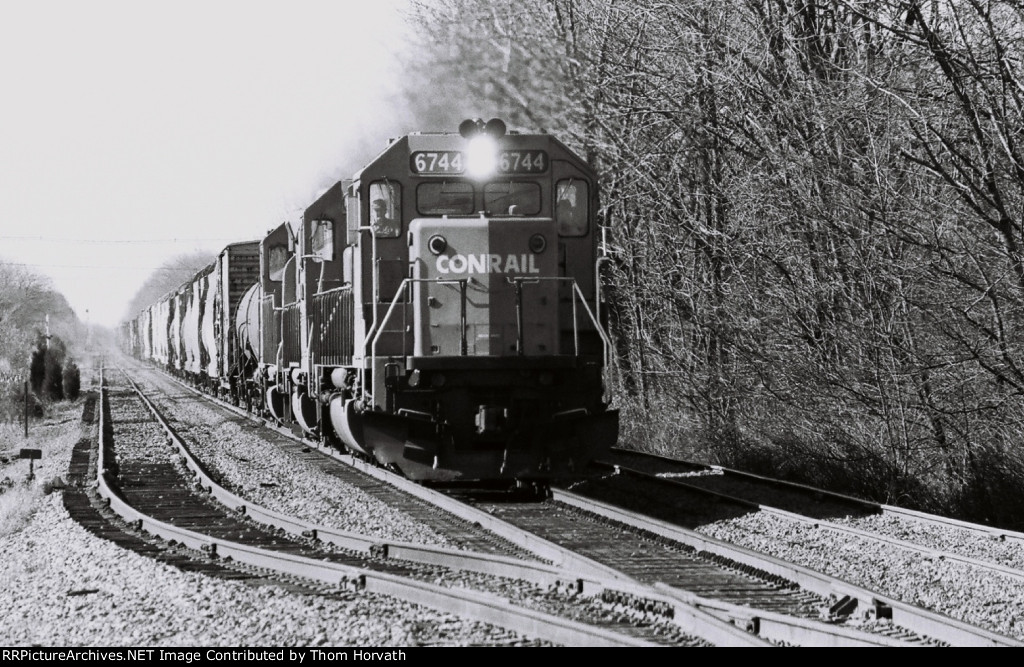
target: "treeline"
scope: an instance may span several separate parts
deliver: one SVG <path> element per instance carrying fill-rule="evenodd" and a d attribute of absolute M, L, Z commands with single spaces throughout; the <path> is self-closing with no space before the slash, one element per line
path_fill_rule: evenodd
<path fill-rule="evenodd" d="M 129 302 L 124 315 L 124 321 L 129 321 L 135 319 L 146 308 L 159 301 L 169 293 L 179 288 L 201 270 L 213 262 L 216 258 L 216 254 L 209 252 L 198 251 L 177 256 L 165 262 L 150 275 Z"/>
<path fill-rule="evenodd" d="M 29 385 L 28 405 L 32 416 L 42 416 L 46 404 L 53 401 L 77 398 L 81 387 L 80 374 L 75 357 L 85 351 L 71 348 L 64 341 L 87 341 L 89 333 L 70 307 L 64 297 L 53 289 L 48 280 L 20 266 L 0 263 L 0 421 L 16 421 L 22 416 L 26 402 L 25 383 Z"/>
<path fill-rule="evenodd" d="M 575 143 L 601 171 L 605 222 L 611 229 L 613 260 L 605 276 L 617 354 L 619 399 L 626 417 L 624 440 L 631 445 L 794 478 L 884 501 L 1020 527 L 1024 510 L 1024 257 L 1024 10 L 1019 2 L 1000 0 L 685 0 L 528 0 L 502 5 L 481 0 L 445 0 L 418 7 L 425 82 L 477 115 L 501 115 L 513 126 L 548 130 Z"/>

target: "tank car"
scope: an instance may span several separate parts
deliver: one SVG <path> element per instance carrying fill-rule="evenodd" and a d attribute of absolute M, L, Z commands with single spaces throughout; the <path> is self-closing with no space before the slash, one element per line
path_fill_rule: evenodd
<path fill-rule="evenodd" d="M 294 235 L 290 224 L 285 222 L 268 233 L 258 246 L 258 278 L 243 294 L 234 313 L 234 347 L 237 351 L 235 381 L 239 400 L 244 401 L 247 409 L 268 412 L 281 422 L 291 421 L 285 408 L 286 394 L 282 393 L 278 370 L 285 367 L 282 357 L 282 315 L 285 303 L 294 304 Z"/>

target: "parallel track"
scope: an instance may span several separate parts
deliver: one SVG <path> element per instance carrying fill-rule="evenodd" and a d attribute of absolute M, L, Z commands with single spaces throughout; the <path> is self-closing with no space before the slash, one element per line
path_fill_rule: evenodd
<path fill-rule="evenodd" d="M 739 569 L 755 573 L 754 582 L 745 574 L 735 580 L 737 562 L 715 557 L 710 558 L 727 564 L 722 570 L 722 584 L 710 587 L 727 590 L 713 600 L 689 593 L 679 594 L 680 588 L 692 588 L 706 593 L 711 591 L 699 587 L 708 581 L 708 562 L 689 570 L 687 574 L 680 571 L 680 555 L 660 556 L 665 562 L 659 564 L 648 558 L 636 559 L 635 545 L 628 554 L 607 555 L 624 542 L 636 545 L 635 528 L 625 531 L 634 534 L 625 539 L 623 533 L 611 534 L 606 543 L 587 531 L 580 533 L 578 545 L 560 546 L 554 542 L 564 543 L 564 536 L 573 534 L 571 524 L 581 525 L 578 517 L 568 519 L 568 523 L 553 523 L 550 509 L 538 510 L 545 505 L 497 503 L 491 506 L 463 510 L 465 518 L 472 522 L 476 516 L 482 525 L 516 540 L 525 532 L 490 524 L 487 518 L 517 512 L 537 512 L 532 524 L 523 516 L 516 520 L 535 532 L 524 543 L 544 542 L 549 554 L 560 550 L 596 554 L 598 558 L 576 554 L 576 562 L 595 563 L 599 571 L 602 567 L 619 571 L 627 578 L 636 581 L 632 575 L 640 575 L 646 584 L 655 585 L 670 598 L 684 600 L 709 611 L 716 610 L 731 623 L 757 629 L 767 636 L 772 632 L 768 629 L 776 620 L 788 625 L 787 629 L 771 635 L 774 641 L 823 645 L 887 644 L 929 644 L 928 639 L 884 626 L 873 636 L 858 629 L 846 630 L 816 621 L 829 601 L 827 597 L 817 597 L 807 591 L 793 593 L 783 577 L 758 573 L 757 566 L 739 565 Z M 607 593 L 613 597 L 618 594 L 624 607 L 645 605 L 637 600 L 649 594 L 620 593 Z M 416 491 L 437 500 L 437 494 L 418 487 Z M 802 624 L 811 630 L 797 632 L 792 628 Z M 679 552 L 681 547 L 669 545 L 666 550 Z M 739 605 L 751 605 L 755 608 L 742 610 Z M 788 640 L 783 637 L 800 637 L 800 641 Z M 549 556 L 557 562 L 561 556 Z"/>
<path fill-rule="evenodd" d="M 867 501 L 817 488 L 716 466 L 710 466 L 632 451 L 616 449 L 593 466 L 624 475 L 672 486 L 714 499 L 719 508 L 730 503 L 745 511 L 752 509 L 849 535 L 884 541 L 896 547 L 920 552 L 931 557 L 961 563 L 997 574 L 1024 581 L 1024 534 Z M 904 527 L 904 533 L 916 535 L 915 541 L 892 538 L 871 529 L 875 519 L 884 517 L 886 523 Z M 931 528 L 957 532 L 959 539 L 954 548 L 944 545 L 940 538 L 929 534 Z M 981 552 L 995 553 L 987 558 L 978 557 Z M 994 543 L 1005 544 L 1005 548 L 992 549 Z"/>
<path fill-rule="evenodd" d="M 773 521 L 761 522 L 786 535 L 805 535 L 801 539 L 816 540 L 821 530 L 835 533 L 831 544 L 854 540 L 878 544 L 880 553 L 896 550 L 919 554 L 918 560 L 944 561 L 973 569 L 977 585 L 984 586 L 997 575 L 1020 580 L 1021 572 L 1005 566 L 961 556 L 843 525 L 834 524 L 820 518 L 827 508 L 831 516 L 839 517 L 863 507 L 861 502 L 804 487 L 793 490 L 783 485 L 782 499 L 791 510 L 779 510 L 746 500 L 711 492 L 706 487 L 721 488 L 723 474 L 719 470 L 653 457 L 615 451 L 612 457 L 616 462 L 614 473 L 577 487 L 578 491 L 617 509 L 598 512 L 605 515 L 641 513 L 657 525 L 660 534 L 688 541 L 699 548 L 709 540 L 707 528 L 722 522 L 742 519 L 754 513 L 775 517 Z M 835 609 L 843 614 L 884 613 L 908 628 L 951 644 L 1022 645 L 1018 640 L 898 601 L 889 596 L 851 586 L 838 586 L 801 574 L 800 581 L 836 600 Z M 882 568 L 891 578 L 895 562 L 883 556 L 871 566 Z M 760 484 L 759 500 L 770 499 L 776 485 Z M 651 473 L 643 473 L 624 467 L 626 461 L 641 465 Z M 789 511 L 803 506 L 811 507 L 807 517 Z M 804 534 L 786 528 L 786 523 L 806 526 Z M 992 540 L 986 531 L 979 531 L 980 539 L 992 547 Z M 975 614 L 965 616 L 982 622 L 982 618 Z M 744 488 L 756 486 L 744 478 Z M 834 551 L 834 558 L 841 558 L 842 551 Z M 813 552 L 815 545 L 808 542 L 807 549 Z"/>
<path fill-rule="evenodd" d="M 379 592 L 501 625 L 511 630 L 546 641 L 576 645 L 683 645 L 701 642 L 694 637 L 685 637 L 674 623 L 656 624 L 618 612 L 604 613 L 611 605 L 601 605 L 596 617 L 593 604 L 564 604 L 559 616 L 509 604 L 509 600 L 460 589 L 444 588 L 423 582 L 439 578 L 436 566 L 384 557 L 391 554 L 377 546 L 377 554 L 327 552 L 306 540 L 284 537 L 280 531 L 257 525 L 239 514 L 188 491 L 175 465 L 148 463 L 140 466 L 127 461 L 117 466 L 101 461 L 100 469 L 120 467 L 119 487 L 101 491 L 131 526 L 219 557 L 261 568 L 281 569 L 304 578 L 317 579 L 352 590 Z M 754 637 L 708 616 L 700 621 L 736 643 L 757 643 Z M 552 573 L 550 566 L 535 566 L 545 577 L 566 577 L 565 573 Z M 667 598 L 659 602 L 666 608 L 686 605 Z M 588 581 L 590 591 L 601 590 L 601 582 Z M 565 617 L 568 612 L 585 619 L 579 622 Z M 678 616 L 701 616 L 701 612 L 689 611 Z M 549 607 L 560 606 L 548 599 Z M 484 559 L 494 562 L 494 555 Z M 461 555 L 465 561 L 473 556 Z"/>

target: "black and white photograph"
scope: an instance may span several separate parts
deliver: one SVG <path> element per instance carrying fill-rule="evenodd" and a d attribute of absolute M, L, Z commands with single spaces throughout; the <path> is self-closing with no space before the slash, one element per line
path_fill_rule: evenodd
<path fill-rule="evenodd" d="M 758 647 L 1024 647 L 1024 3 L 1016 0 L 300 0 L 283 3 L 42 0 L 3 6 L 0 28 L 0 662 L 325 663 L 422 661 L 424 648 Z"/>

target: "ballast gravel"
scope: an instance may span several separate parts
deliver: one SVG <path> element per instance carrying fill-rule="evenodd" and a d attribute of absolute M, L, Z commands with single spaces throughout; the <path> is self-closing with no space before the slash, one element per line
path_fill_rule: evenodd
<path fill-rule="evenodd" d="M 145 387 L 155 388 L 154 400 L 192 452 L 213 473 L 220 477 L 222 486 L 260 506 L 331 528 L 387 540 L 453 548 L 459 548 L 451 540 L 357 488 L 326 473 L 313 464 L 296 458 L 261 436 L 266 431 L 262 427 L 238 417 L 226 419 L 222 410 L 203 406 L 197 397 L 168 380 L 148 373 Z"/>
<path fill-rule="evenodd" d="M 71 436 L 49 441 L 43 459 L 35 462 L 35 480 L 25 481 L 25 462 L 16 461 L 0 464 L 0 476 L 14 481 L 0 491 L 0 505 L 11 520 L 0 522 L 0 606 L 5 612 L 0 628 L 0 645 L 7 647 L 63 647 L 324 646 L 343 647 L 489 646 L 531 644 L 527 640 L 496 627 L 384 596 L 339 591 L 329 596 L 306 595 L 283 586 L 235 582 L 187 572 L 125 550 L 89 532 L 68 515 L 59 491 L 43 494 L 56 478 L 67 478 L 71 452 L 76 440 L 96 428 L 86 425 L 76 428 L 83 411 L 81 400 L 50 421 L 71 431 Z M 150 428 L 140 412 L 139 428 Z"/>
<path fill-rule="evenodd" d="M 0 645 L 61 647 L 158 646 L 383 646 L 398 647 L 428 644 L 442 646 L 499 645 L 518 640 L 498 629 L 386 597 L 363 593 L 344 595 L 339 599 L 297 594 L 275 586 L 252 586 L 185 572 L 122 549 L 86 531 L 68 516 L 57 493 L 39 499 L 40 505 L 26 527 L 0 541 L 0 604 L 7 611 L 0 627 Z"/>
<path fill-rule="evenodd" d="M 923 607 L 1012 638 L 1024 640 L 1024 581 L 1016 577 L 980 570 L 974 566 L 835 531 L 761 512 L 757 512 L 737 518 L 721 521 L 699 527 L 701 533 L 783 559 L 845 580 L 907 603 Z M 891 525 L 888 535 L 913 542 L 912 535 L 891 533 Z M 939 529 L 933 528 L 928 531 L 934 540 Z"/>

